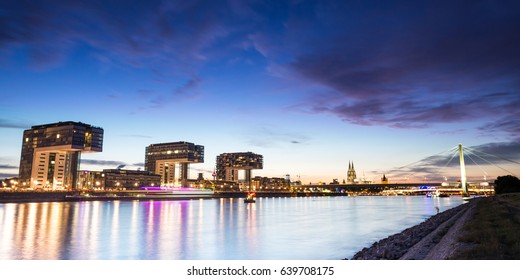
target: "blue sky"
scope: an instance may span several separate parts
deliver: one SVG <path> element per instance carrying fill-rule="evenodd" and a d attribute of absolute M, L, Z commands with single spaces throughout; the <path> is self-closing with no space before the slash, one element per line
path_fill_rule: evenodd
<path fill-rule="evenodd" d="M 434 167 L 431 157 L 460 143 L 497 156 L 468 167 L 472 177 L 504 175 L 509 172 L 518 175 L 520 118 L 520 3 L 516 1 L 140 1 L 8 1 L 0 3 L 0 177 L 17 176 L 23 130 L 33 125 L 64 121 L 80 121 L 105 128 L 104 152 L 83 155 L 81 168 L 98 170 L 124 164 L 132 170 L 143 166 L 145 146 L 153 143 L 187 141 L 206 146 L 205 164 L 192 165 L 191 178 L 201 171 L 209 178 L 219 153 L 250 151 L 264 155 L 264 168 L 252 174 L 271 177 L 300 176 L 304 182 L 344 180 L 349 161 L 354 161 L 358 175 L 377 180 L 386 172 L 392 180 L 411 175 L 421 178 L 457 175 L 456 166 L 438 169 L 450 156 L 443 156 Z M 413 168 L 395 170 L 417 161 Z"/>

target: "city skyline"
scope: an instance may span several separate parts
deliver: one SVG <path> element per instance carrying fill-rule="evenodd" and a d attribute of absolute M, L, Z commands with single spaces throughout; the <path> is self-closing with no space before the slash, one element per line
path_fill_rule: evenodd
<path fill-rule="evenodd" d="M 342 1 L 281 1 L 265 2 L 245 1 L 192 1 L 188 3 L 171 1 L 128 1 L 123 4 L 103 1 L 76 2 L 72 1 L 9 1 L 1 4 L 0 49 L 0 178 L 18 176 L 23 130 L 35 125 L 65 121 L 87 122 L 105 129 L 103 153 L 83 155 L 80 169 L 99 170 L 125 165 L 129 169 L 144 169 L 145 148 L 150 144 L 186 141 L 205 146 L 205 161 L 192 167 L 192 177 L 199 172 L 211 179 L 219 153 L 250 152 L 264 155 L 264 169 L 255 171 L 255 175 L 269 177 L 300 176 L 303 183 L 346 179 L 349 162 L 355 162 L 357 176 L 378 180 L 385 174 L 390 181 L 400 179 L 395 169 L 417 162 L 407 173 L 422 178 L 428 176 L 457 176 L 458 169 L 447 162 L 450 156 L 434 156 L 460 143 L 499 157 L 475 165 L 468 159 L 468 177 L 499 176 L 515 170 L 520 159 L 520 66 L 520 38 L 520 4 L 516 1 L 441 1 L 417 3 L 376 1 L 369 3 Z M 446 174 L 443 165 L 452 167 Z"/>

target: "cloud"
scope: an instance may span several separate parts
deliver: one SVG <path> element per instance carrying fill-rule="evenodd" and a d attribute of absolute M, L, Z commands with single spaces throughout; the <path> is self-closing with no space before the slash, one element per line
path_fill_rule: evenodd
<path fill-rule="evenodd" d="M 81 164 L 95 165 L 102 166 L 112 166 L 127 165 L 127 163 L 121 161 L 103 160 L 82 159 L 81 159 Z"/>
<path fill-rule="evenodd" d="M 514 141 L 508 142 L 488 143 L 480 145 L 468 147 L 464 147 L 465 163 L 466 166 L 477 166 L 485 171 L 491 168 L 496 169 L 500 169 L 500 172 L 511 174 L 516 169 L 510 169 L 510 166 L 520 166 L 520 142 Z M 387 171 L 387 174 L 391 174 L 395 177 L 423 176 L 426 175 L 432 179 L 431 174 L 437 174 L 437 178 L 443 179 L 442 174 L 446 174 L 448 169 L 456 169 L 460 166 L 458 147 L 454 147 L 448 151 L 435 155 L 430 156 L 413 163 Z"/>
<path fill-rule="evenodd" d="M 502 134 L 504 133 L 509 136 L 518 141 L 520 141 L 520 111 L 514 108 L 519 108 L 520 104 L 511 104 L 514 106 L 509 106 L 505 108 L 501 106 L 501 109 L 505 109 L 504 116 L 479 127 L 479 129 L 482 133 L 490 135 L 491 134 Z M 509 111 L 509 113 L 506 112 Z"/>
<path fill-rule="evenodd" d="M 263 127 L 260 127 L 251 132 L 249 132 L 244 135 L 248 143 L 253 146 L 265 148 L 274 147 L 279 145 L 288 144 L 296 145 L 297 144 L 304 144 L 309 141 L 308 137 L 299 133 L 290 131 L 286 131 L 279 129 L 275 129 Z"/>
<path fill-rule="evenodd" d="M 152 65 L 169 66 L 164 68 L 153 68 L 154 71 L 167 71 L 177 69 L 176 73 L 192 73 L 194 65 L 207 59 L 212 53 L 214 44 L 227 44 L 226 39 L 233 39 L 234 34 L 243 32 L 242 27 L 254 25 L 256 12 L 246 4 L 229 1 L 160 1 L 156 0 L 144 1 L 131 0 L 123 2 L 55 0 L 51 2 L 45 1 L 31 1 L 22 0 L 8 2 L 3 6 L 2 23 L 0 27 L 0 46 L 11 49 L 21 49 L 29 55 L 30 63 L 42 66 L 59 62 L 71 55 L 76 48 L 89 46 L 92 57 L 111 63 L 133 67 L 144 67 Z"/>
<path fill-rule="evenodd" d="M 359 125 L 381 125 L 395 127 L 425 127 L 440 123 L 467 122 L 478 120 L 488 120 L 498 130 L 517 131 L 519 125 L 511 112 L 517 112 L 520 104 L 520 59 L 516 52 L 520 47 L 520 4 L 514 1 L 496 2 L 488 1 L 456 3 L 449 1 L 435 1 L 435 3 L 416 2 L 408 4 L 376 2 L 370 7 L 353 3 L 322 3 L 316 9 L 315 26 L 329 27 L 330 31 L 324 28 L 320 36 L 310 33 L 297 40 L 302 47 L 287 66 L 295 74 L 294 78 L 323 86 L 307 98 L 304 105 L 316 112 L 333 114 L 347 122 Z"/>
<path fill-rule="evenodd" d="M 10 164 L 7 164 L 3 163 L 5 164 L 0 164 L 0 178 L 7 178 L 14 177 L 18 176 L 18 171 L 19 167 L 18 166 L 14 166 Z M 3 160 L 1 157 L 0 159 Z"/>
<path fill-rule="evenodd" d="M 0 128 L 15 128 L 26 129 L 30 127 L 32 126 L 30 125 L 25 123 L 9 120 L 4 119 L 0 119 Z"/>
<path fill-rule="evenodd" d="M 187 80 L 186 84 L 176 87 L 171 93 L 149 101 L 161 101 L 196 94 L 192 91 L 201 81 L 198 75 L 201 67 L 213 59 L 228 54 L 236 55 L 236 50 L 240 50 L 238 42 L 247 40 L 247 29 L 255 25 L 255 11 L 241 1 L 161 1 L 157 0 L 143 1 L 132 0 L 123 2 L 95 0 L 91 1 L 71 1 L 67 0 L 41 1 L 19 0 L 21 1 L 9 1 L 2 6 L 2 15 L 0 19 L 0 53 L 22 61 L 20 57 L 32 68 L 43 70 L 60 66 L 70 60 L 79 52 L 98 62 L 101 67 L 106 68 L 124 69 L 129 68 L 148 71 L 157 78 L 172 84 L 179 79 Z"/>
<path fill-rule="evenodd" d="M 191 170 L 201 173 L 213 173 L 213 170 L 203 168 L 191 167 L 190 168 Z"/>
<path fill-rule="evenodd" d="M 490 162 L 498 164 L 507 162 L 511 163 L 520 164 L 520 141 L 516 141 L 512 142 L 489 143 L 476 146 L 470 148 L 474 150 L 472 153 L 477 154 L 482 157 L 486 158 L 490 158 Z"/>
<path fill-rule="evenodd" d="M 98 61 L 103 67 L 130 68 L 148 71 L 155 79 L 170 86 L 171 92 L 162 92 L 152 88 L 139 91 L 138 95 L 149 103 L 145 107 L 160 107 L 178 100 L 192 100 L 201 96 L 200 88 L 206 74 L 222 61 L 248 61 L 254 51 L 257 59 L 263 59 L 264 70 L 279 79 L 292 80 L 295 89 L 307 88 L 299 97 L 294 107 L 314 113 L 332 114 L 347 122 L 359 125 L 375 125 L 405 128 L 418 128 L 447 123 L 466 123 L 477 121 L 487 123 L 488 129 L 514 137 L 519 130 L 517 109 L 520 104 L 520 37 L 520 2 L 514 0 L 494 1 L 375 1 L 368 4 L 363 1 L 276 1 L 276 3 L 257 1 L 140 1 L 134 0 L 121 2 L 56 0 L 51 2 L 19 0 L 5 3 L 0 20 L 0 51 L 12 57 L 24 57 L 30 66 L 40 69 L 51 68 L 66 62 L 79 51 Z"/>
<path fill-rule="evenodd" d="M 154 97 L 151 101 L 153 108 L 161 108 L 168 104 L 173 103 L 177 103 L 181 101 L 191 100 L 195 99 L 201 95 L 197 90 L 197 89 L 201 83 L 201 79 L 197 77 L 192 77 L 183 84 L 179 86 L 169 93 L 160 95 L 156 97 Z"/>
<path fill-rule="evenodd" d="M 0 169 L 16 169 L 20 168 L 18 166 L 14 166 L 7 164 L 0 164 Z"/>
<path fill-rule="evenodd" d="M 6 178 L 17 177 L 18 175 L 18 173 L 0 173 L 0 178 Z"/>
<path fill-rule="evenodd" d="M 138 167 L 144 167 L 144 163 L 129 163 L 121 161 L 105 160 L 82 159 L 81 159 L 81 164 L 93 165 L 98 166 L 111 166 L 114 168 L 121 168 L 129 166 Z"/>

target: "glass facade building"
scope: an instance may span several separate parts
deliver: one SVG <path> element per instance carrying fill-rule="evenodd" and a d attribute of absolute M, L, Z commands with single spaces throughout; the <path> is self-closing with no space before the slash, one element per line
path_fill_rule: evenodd
<path fill-rule="evenodd" d="M 189 163 L 204 163 L 204 146 L 198 145 L 188 142 L 180 141 L 182 142 L 177 142 L 153 144 L 146 147 L 145 156 L 145 170 L 161 175 L 161 186 L 186 186 L 189 175 Z"/>
<path fill-rule="evenodd" d="M 50 189 L 72 189 L 77 187 L 77 174 L 81 153 L 96 152 L 101 152 L 103 143 L 103 129 L 79 122 L 68 121 L 34 126 L 30 129 L 25 130 L 23 134 L 21 155 L 19 171 L 19 181 L 21 187 L 29 187 L 37 189 L 43 188 Z"/>

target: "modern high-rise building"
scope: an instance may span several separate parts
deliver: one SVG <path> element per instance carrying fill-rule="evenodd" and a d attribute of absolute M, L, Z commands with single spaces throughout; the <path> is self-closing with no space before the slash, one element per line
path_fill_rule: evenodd
<path fill-rule="evenodd" d="M 24 131 L 19 171 L 19 181 L 20 187 L 24 187 L 58 189 L 67 189 L 76 188 L 77 180 L 77 175 L 81 153 L 98 152 L 102 152 L 103 137 L 104 129 L 79 122 L 68 121 L 42 125 L 38 125 Z"/>
<path fill-rule="evenodd" d="M 239 180 L 239 170 L 245 170 L 245 178 L 244 180 L 246 184 L 251 184 L 251 169 L 263 169 L 263 156 L 261 155 L 250 152 L 242 152 L 240 153 L 224 153 L 219 155 L 216 159 L 216 170 L 217 180 L 220 180 L 238 182 Z"/>
<path fill-rule="evenodd" d="M 188 179 L 189 165 L 191 163 L 204 163 L 204 146 L 182 141 L 183 142 L 177 142 L 153 144 L 146 147 L 145 158 L 145 170 L 161 175 L 161 186 L 176 186 L 180 185 L 185 186 Z"/>

